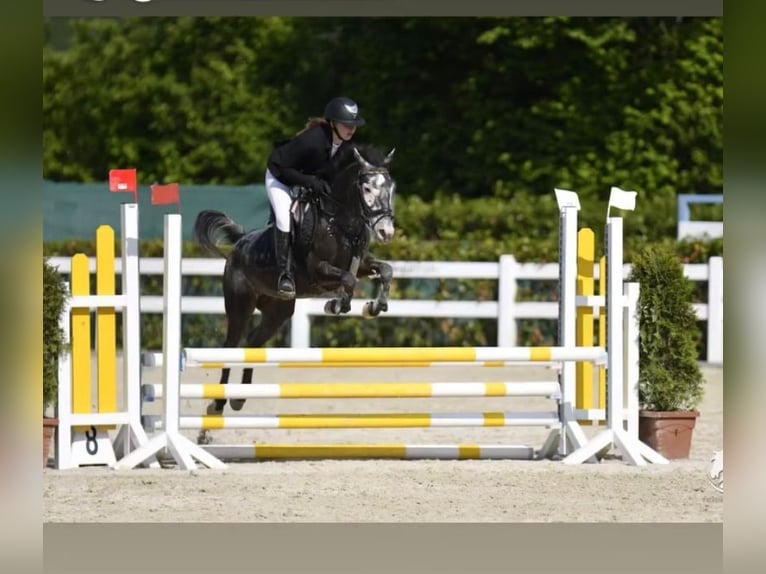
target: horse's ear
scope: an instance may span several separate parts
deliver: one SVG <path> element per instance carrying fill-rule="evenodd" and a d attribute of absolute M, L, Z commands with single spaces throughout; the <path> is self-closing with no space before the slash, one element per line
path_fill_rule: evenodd
<path fill-rule="evenodd" d="M 390 152 L 387 155 L 384 161 L 384 165 L 389 165 L 391 162 L 394 156 L 396 149 L 397 148 L 392 148 Z"/>
<path fill-rule="evenodd" d="M 360 164 L 367 169 L 372 169 L 374 166 L 367 161 L 361 154 L 356 146 L 354 146 L 353 149 L 355 157 Z"/>

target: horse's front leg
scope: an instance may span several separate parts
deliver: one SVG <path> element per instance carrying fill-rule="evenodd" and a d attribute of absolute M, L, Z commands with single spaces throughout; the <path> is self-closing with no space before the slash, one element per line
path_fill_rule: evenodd
<path fill-rule="evenodd" d="M 329 300 L 325 305 L 324 309 L 326 314 L 336 315 L 350 311 L 351 305 L 351 301 L 356 284 L 356 276 L 348 271 L 335 266 L 326 261 L 321 261 L 316 268 L 316 272 L 320 281 L 325 282 L 340 283 L 340 293 L 337 298 Z"/>
<path fill-rule="evenodd" d="M 375 300 L 367 302 L 363 308 L 362 315 L 366 318 L 372 318 L 377 317 L 380 313 L 388 310 L 388 300 L 391 282 L 393 278 L 393 269 L 389 264 L 383 261 L 376 259 L 370 255 L 367 255 L 360 265 L 357 275 L 359 278 L 367 276 L 372 276 L 377 291 Z"/>

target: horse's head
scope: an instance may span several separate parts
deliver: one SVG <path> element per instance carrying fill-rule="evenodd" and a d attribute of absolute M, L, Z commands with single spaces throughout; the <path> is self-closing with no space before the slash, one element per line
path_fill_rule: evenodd
<path fill-rule="evenodd" d="M 378 241 L 385 243 L 389 242 L 393 237 L 395 232 L 393 206 L 394 195 L 396 184 L 389 172 L 388 167 L 394 156 L 394 149 L 374 163 L 363 157 L 358 149 L 354 146 L 353 153 L 360 167 L 357 177 L 357 189 L 360 195 L 361 206 L 369 228 L 373 230 Z"/>

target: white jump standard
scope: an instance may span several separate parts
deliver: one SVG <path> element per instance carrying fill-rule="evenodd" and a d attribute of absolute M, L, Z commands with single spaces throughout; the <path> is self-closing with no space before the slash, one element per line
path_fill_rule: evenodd
<path fill-rule="evenodd" d="M 165 399 L 164 431 L 116 463 L 116 469 L 130 469 L 154 457 L 160 451 L 167 448 L 180 467 L 186 470 L 196 468 L 195 459 L 210 468 L 226 468 L 223 462 L 179 433 L 179 401 L 180 369 L 172 367 L 173 362 L 170 358 L 180 356 L 181 324 L 181 265 L 182 231 L 180 214 L 173 216 L 165 216 L 164 245 L 165 252 L 164 278 L 163 341 L 163 349 L 165 364 L 163 383 L 163 392 Z M 176 253 L 176 257 L 169 257 L 168 253 Z M 168 297 L 171 292 L 176 296 Z"/>

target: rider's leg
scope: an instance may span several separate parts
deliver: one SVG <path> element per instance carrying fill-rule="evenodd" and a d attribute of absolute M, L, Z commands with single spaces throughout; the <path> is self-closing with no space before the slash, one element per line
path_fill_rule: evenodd
<path fill-rule="evenodd" d="M 267 192 L 275 217 L 274 234 L 276 261 L 280 271 L 277 287 L 278 292 L 282 298 L 291 299 L 295 297 L 295 286 L 292 274 L 292 269 L 290 231 L 291 220 L 290 209 L 292 202 L 288 187 L 274 178 L 267 169 L 265 180 Z"/>

